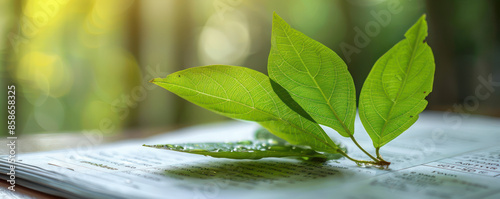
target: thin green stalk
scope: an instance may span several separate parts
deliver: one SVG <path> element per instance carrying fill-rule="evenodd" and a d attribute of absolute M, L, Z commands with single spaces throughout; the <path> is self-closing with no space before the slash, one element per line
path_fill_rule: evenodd
<path fill-rule="evenodd" d="M 336 151 L 338 152 L 345 157 L 352 161 L 357 162 L 355 163 L 370 164 L 374 164 L 378 165 L 378 161 L 372 161 L 358 160 L 353 158 L 349 156 L 343 151 L 339 149 Z"/>
<path fill-rule="evenodd" d="M 376 149 L 376 153 L 377 159 L 380 159 L 378 160 L 386 162 L 382 157 L 379 152 L 380 148 L 381 147 L 377 147 Z"/>
<path fill-rule="evenodd" d="M 361 147 L 352 134 L 350 134 L 350 136 L 351 140 L 355 143 L 357 147 L 372 159 L 375 161 L 379 161 L 380 160 L 374 157 Z"/>

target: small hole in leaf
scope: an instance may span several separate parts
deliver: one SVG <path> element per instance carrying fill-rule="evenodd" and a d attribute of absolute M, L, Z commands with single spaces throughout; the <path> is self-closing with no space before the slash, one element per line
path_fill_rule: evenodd
<path fill-rule="evenodd" d="M 410 119 L 411 118 L 414 116 L 410 115 Z"/>
<path fill-rule="evenodd" d="M 177 76 L 180 77 L 180 75 Z"/>
<path fill-rule="evenodd" d="M 422 92 L 425 93 L 426 93 L 426 91 Z"/>

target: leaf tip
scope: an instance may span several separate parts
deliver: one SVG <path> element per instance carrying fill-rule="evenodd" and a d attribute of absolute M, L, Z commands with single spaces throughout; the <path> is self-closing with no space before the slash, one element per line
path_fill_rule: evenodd
<path fill-rule="evenodd" d="M 280 23 L 282 23 L 284 20 L 275 12 L 273 12 L 273 24 Z"/>
<path fill-rule="evenodd" d="M 161 80 L 163 78 L 155 78 L 148 81 L 151 83 L 155 83 L 155 84 Z"/>
<path fill-rule="evenodd" d="M 419 19 L 417 23 L 425 23 L 423 24 L 427 25 L 426 20 L 426 14 L 425 13 L 423 14 L 422 15 Z"/>
<path fill-rule="evenodd" d="M 273 12 L 273 20 L 278 17 L 280 16 L 274 11 Z"/>
<path fill-rule="evenodd" d="M 404 34 L 406 38 L 411 38 L 416 39 L 422 41 L 424 41 L 428 34 L 428 27 L 426 19 L 426 14 L 423 14 L 410 29 L 409 28 L 405 34 Z"/>

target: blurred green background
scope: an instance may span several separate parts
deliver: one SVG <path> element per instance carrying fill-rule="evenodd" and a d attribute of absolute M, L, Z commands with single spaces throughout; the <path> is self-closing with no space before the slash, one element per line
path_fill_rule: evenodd
<path fill-rule="evenodd" d="M 375 61 L 385 52 L 403 38 L 403 34 L 422 14 L 426 13 L 429 26 L 428 42 L 433 49 L 436 61 L 436 73 L 433 93 L 428 97 L 430 110 L 452 111 L 495 116 L 500 116 L 500 84 L 477 92 L 477 87 L 482 84 L 481 78 L 500 82 L 500 46 L 499 41 L 500 1 L 402 0 L 272 0 L 99 0 L 0 0 L 0 22 L 1 110 L 6 110 L 6 86 L 16 84 L 16 121 L 18 134 L 66 132 L 96 129 L 113 134 L 140 129 L 176 127 L 218 121 L 226 119 L 189 103 L 163 89 L 150 84 L 148 80 L 190 67 L 213 64 L 224 64 L 245 66 L 265 73 L 270 45 L 272 14 L 274 10 L 295 28 L 332 49 L 346 61 L 355 81 L 358 92 Z M 6 111 L 2 111 L 1 126 L 2 134 L 6 128 Z"/>

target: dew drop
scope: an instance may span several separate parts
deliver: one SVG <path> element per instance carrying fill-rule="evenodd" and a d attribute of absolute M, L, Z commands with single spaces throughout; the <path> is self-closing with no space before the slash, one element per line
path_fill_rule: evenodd
<path fill-rule="evenodd" d="M 241 141 L 236 143 L 238 144 L 245 145 L 249 145 L 253 144 L 253 142 L 248 140 L 246 141 Z"/>
<path fill-rule="evenodd" d="M 361 168 L 371 167 L 374 165 L 370 163 L 355 163 L 359 165 L 357 166 L 363 167 Z"/>

